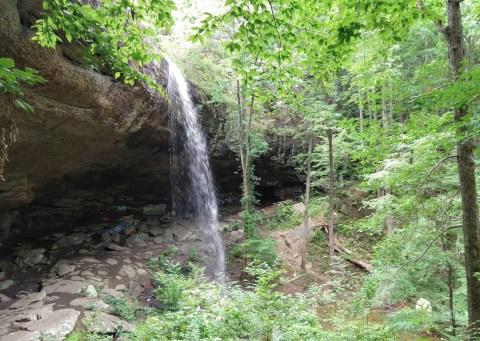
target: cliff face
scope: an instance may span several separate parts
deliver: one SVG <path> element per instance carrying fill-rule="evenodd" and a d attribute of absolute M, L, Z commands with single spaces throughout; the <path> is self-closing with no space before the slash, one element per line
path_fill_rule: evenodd
<path fill-rule="evenodd" d="M 166 102 L 162 96 L 143 85 L 129 87 L 117 82 L 110 76 L 92 71 L 75 61 L 75 47 L 61 46 L 54 50 L 41 47 L 31 39 L 33 33 L 29 28 L 41 6 L 41 1 L 21 0 L 0 0 L 0 56 L 14 58 L 17 68 L 31 67 L 38 70 L 48 83 L 25 90 L 25 100 L 36 109 L 34 114 L 15 109 L 12 115 L 21 131 L 18 140 L 9 150 L 9 160 L 5 168 L 6 181 L 0 184 L 0 236 L 7 237 L 11 226 L 18 226 L 18 232 L 38 231 L 55 225 L 80 214 L 84 214 L 106 205 L 121 197 L 140 197 L 143 201 L 160 202 L 167 201 L 170 193 L 168 143 L 169 137 L 166 106 Z M 150 71 L 160 85 L 166 78 L 160 65 Z M 0 112 L 4 112 L 7 104 L 5 96 L 0 95 Z M 0 126 L 7 128 L 7 115 L 0 114 Z"/>
<path fill-rule="evenodd" d="M 42 0 L 0 0 L 0 56 L 14 59 L 17 67 L 22 69 L 27 66 L 37 70 L 49 83 L 25 89 L 25 100 L 36 109 L 34 114 L 15 109 L 12 115 L 20 131 L 17 142 L 9 149 L 9 160 L 5 167 L 6 181 L 0 183 L 0 245 L 7 240 L 37 236 L 65 229 L 100 219 L 98 213 L 133 207 L 139 210 L 148 205 L 166 204 L 168 210 L 171 192 L 167 100 L 141 83 L 131 88 L 115 80 L 107 73 L 94 72 L 79 62 L 78 46 L 61 44 L 55 49 L 43 48 L 31 40 L 34 32 L 30 29 L 42 7 Z M 223 111 L 205 105 L 200 115 L 206 131 L 213 171 L 221 203 L 240 203 L 240 182 L 239 161 L 230 142 L 235 133 L 227 130 Z M 258 162 L 256 170 L 261 179 L 259 189 L 261 200 L 284 199 L 283 186 L 298 188 L 299 182 L 292 167 L 285 167 L 266 156 Z M 160 84 L 165 85 L 168 66 L 165 61 L 148 69 L 149 74 Z M 8 128 L 8 117 L 4 114 L 7 103 L 6 97 L 0 93 L 0 128 Z M 206 95 L 191 83 L 191 93 L 195 103 L 207 102 Z"/>

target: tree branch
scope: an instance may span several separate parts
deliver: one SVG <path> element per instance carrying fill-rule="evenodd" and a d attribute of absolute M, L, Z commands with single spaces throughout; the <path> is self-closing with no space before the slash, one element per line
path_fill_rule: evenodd
<path fill-rule="evenodd" d="M 461 225 L 455 225 L 457 226 L 452 226 L 447 228 L 437 235 L 429 244 L 422 254 L 413 261 L 413 263 L 414 263 L 421 259 L 433 245 L 436 241 L 446 233 L 451 230 L 455 228 L 459 228 L 463 226 Z"/>
<path fill-rule="evenodd" d="M 433 167 L 427 175 L 426 177 L 419 186 L 419 188 L 423 187 L 427 181 L 430 177 L 433 172 L 439 168 L 442 163 L 449 159 L 453 158 L 457 158 L 457 155 L 451 155 L 449 156 L 448 156 L 439 161 L 435 167 Z"/>
<path fill-rule="evenodd" d="M 444 35 L 448 34 L 447 33 L 447 26 L 444 26 L 441 20 L 439 19 L 438 19 L 434 21 L 436 28 L 437 26 L 438 31 Z M 421 11 L 427 15 L 429 14 L 422 1 L 421 0 L 417 0 L 416 3 L 417 8 Z M 451 0 L 450 1 L 460 2 L 463 0 Z"/>

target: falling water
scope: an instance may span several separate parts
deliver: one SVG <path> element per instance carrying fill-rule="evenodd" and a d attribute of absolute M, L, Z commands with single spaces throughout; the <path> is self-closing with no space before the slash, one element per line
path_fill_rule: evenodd
<path fill-rule="evenodd" d="M 208 153 L 206 141 L 203 131 L 198 119 L 197 111 L 190 97 L 187 82 L 180 71 L 174 63 L 168 60 L 168 81 L 167 92 L 170 98 L 170 109 L 172 184 L 173 199 L 172 210 L 175 218 L 189 217 L 202 230 L 211 245 L 213 262 L 207 266 L 207 273 L 223 284 L 225 271 L 224 258 L 224 251 L 218 227 L 218 211 L 217 200 L 208 157 Z"/>

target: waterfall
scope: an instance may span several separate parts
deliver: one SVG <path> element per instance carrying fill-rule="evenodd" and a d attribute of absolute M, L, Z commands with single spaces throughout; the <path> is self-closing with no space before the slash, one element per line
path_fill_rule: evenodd
<path fill-rule="evenodd" d="M 172 210 L 175 219 L 188 217 L 195 223 L 203 233 L 210 245 L 212 262 L 207 266 L 207 274 L 222 283 L 225 279 L 224 250 L 218 227 L 218 208 L 216 194 L 209 161 L 206 140 L 202 127 L 199 121 L 197 111 L 190 97 L 187 82 L 178 67 L 168 59 L 168 83 L 167 90 L 170 100 L 170 122 L 171 136 L 170 140 L 171 152 Z"/>

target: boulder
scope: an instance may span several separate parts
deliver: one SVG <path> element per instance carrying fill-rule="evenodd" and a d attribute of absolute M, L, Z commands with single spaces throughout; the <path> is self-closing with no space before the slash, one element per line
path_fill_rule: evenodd
<path fill-rule="evenodd" d="M 3 294 L 0 294 L 0 303 L 7 302 L 11 301 L 11 298 Z"/>
<path fill-rule="evenodd" d="M 303 202 L 298 202 L 293 205 L 293 211 L 296 213 L 301 214 L 303 215 L 305 211 L 305 206 Z"/>
<path fill-rule="evenodd" d="M 70 306 L 75 307 L 82 307 L 86 309 L 89 309 L 98 308 L 102 310 L 108 310 L 109 308 L 108 304 L 107 304 L 102 300 L 98 298 L 80 297 L 82 298 L 77 298 L 73 300 L 69 303 Z"/>
<path fill-rule="evenodd" d="M 154 237 L 158 236 L 163 235 L 165 230 L 164 229 L 161 225 L 154 225 L 150 227 L 148 231 L 149 234 Z"/>
<path fill-rule="evenodd" d="M 21 330 L 2 336 L 2 341 L 36 341 L 41 340 L 41 335 L 42 334 L 37 331 L 25 331 Z"/>
<path fill-rule="evenodd" d="M 121 246 L 113 242 L 112 242 L 105 244 L 105 248 L 109 250 L 122 252 L 123 251 L 128 250 L 128 248 Z"/>
<path fill-rule="evenodd" d="M 89 285 L 81 291 L 81 294 L 88 298 L 97 298 L 98 294 L 94 286 L 93 285 Z"/>
<path fill-rule="evenodd" d="M 92 333 L 107 334 L 112 334 L 120 330 L 125 331 L 131 331 L 135 326 L 113 315 L 108 314 L 103 312 L 95 312 L 86 311 L 84 320 L 83 318 L 83 323 L 85 327 L 88 331 Z"/>
<path fill-rule="evenodd" d="M 134 234 L 127 238 L 126 241 L 127 245 L 145 245 L 145 240 L 148 239 L 148 234 L 143 232 L 139 232 L 139 233 Z"/>
<path fill-rule="evenodd" d="M 121 268 L 119 272 L 120 275 L 122 276 L 126 276 L 130 278 L 134 278 L 136 275 L 136 271 L 134 267 L 130 265 L 126 264 L 124 264 Z"/>
<path fill-rule="evenodd" d="M 9 279 L 5 280 L 0 282 L 0 290 L 5 290 L 11 287 L 15 282 L 13 280 Z"/>
<path fill-rule="evenodd" d="M 117 264 L 118 262 L 117 260 L 110 258 L 105 261 L 107 264 L 112 265 L 112 266 Z"/>
<path fill-rule="evenodd" d="M 29 331 L 39 332 L 40 334 L 49 335 L 56 339 L 63 340 L 73 329 L 75 325 L 80 314 L 80 312 L 72 309 L 61 309 L 47 315 L 39 320 L 30 322 L 25 324 L 24 327 Z"/>
<path fill-rule="evenodd" d="M 188 229 L 180 224 L 176 224 L 172 227 L 172 231 L 173 237 L 175 241 L 179 241 L 181 242 L 187 240 L 195 239 L 196 236 Z"/>
<path fill-rule="evenodd" d="M 81 294 L 82 289 L 86 288 L 89 284 L 81 281 L 68 280 L 64 279 L 56 279 L 54 280 L 46 281 L 42 282 L 43 287 L 43 291 L 48 294 L 55 293 L 60 293 Z"/>
<path fill-rule="evenodd" d="M 75 271 L 76 267 L 68 262 L 67 260 L 59 260 L 53 267 L 50 272 L 50 276 L 53 277 L 57 275 L 61 277 L 71 273 Z"/>
<path fill-rule="evenodd" d="M 25 248 L 17 249 L 16 253 L 15 263 L 21 266 L 27 266 L 32 267 L 38 264 L 46 261 L 45 251 L 47 251 L 43 248 L 37 248 L 33 249 Z"/>

